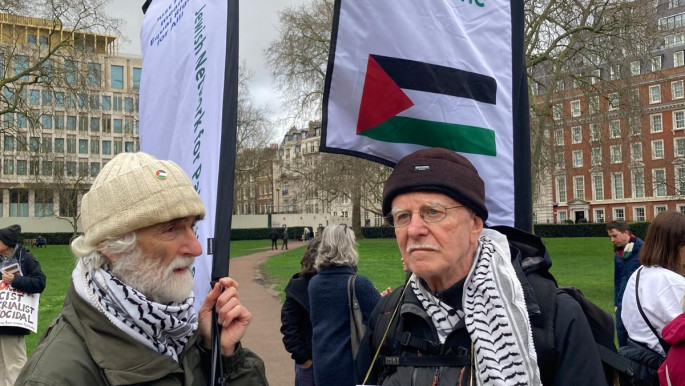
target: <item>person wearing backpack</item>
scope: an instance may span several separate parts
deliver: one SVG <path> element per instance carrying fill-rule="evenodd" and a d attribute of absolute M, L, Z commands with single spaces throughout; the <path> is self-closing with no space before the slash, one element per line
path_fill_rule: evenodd
<path fill-rule="evenodd" d="M 658 373 L 660 380 L 660 385 L 665 386 L 685 385 L 685 295 L 681 301 L 681 306 L 684 312 L 664 327 L 662 332 L 664 340 L 671 346 L 666 359 L 659 369 Z M 681 249 L 685 248 L 681 245 Z"/>
<path fill-rule="evenodd" d="M 362 315 L 362 322 L 368 325 L 368 318 L 381 297 L 371 281 L 365 276 L 356 274 L 359 257 L 356 247 L 354 232 L 345 225 L 328 225 L 324 230 L 315 263 L 317 274 L 311 280 L 309 286 L 310 318 L 312 326 L 312 357 L 314 364 L 314 376 L 316 385 L 333 386 L 354 386 L 353 353 L 351 339 L 350 308 L 348 304 L 348 283 L 353 277 L 356 295 Z"/>
<path fill-rule="evenodd" d="M 616 320 L 616 329 L 619 347 L 627 345 L 628 335 L 621 318 L 621 304 L 626 285 L 631 275 L 640 265 L 639 256 L 639 252 L 643 244 L 642 240 L 631 233 L 629 226 L 625 221 L 613 221 L 606 224 L 605 229 L 610 239 L 614 246 L 614 301 Z"/>
<path fill-rule="evenodd" d="M 400 252 L 411 274 L 406 284 L 382 298 L 372 314 L 355 363 L 358 383 L 380 385 L 515 385 L 606 385 L 599 353 L 587 320 L 578 302 L 566 294 L 557 294 L 554 279 L 543 279 L 552 284 L 551 290 L 537 294 L 551 297 L 551 301 L 537 300 L 520 262 L 524 250 L 514 249 L 504 234 L 496 230 L 483 228 L 488 216 L 483 182 L 474 166 L 464 157 L 446 149 L 428 148 L 411 153 L 398 162 L 384 187 L 382 207 L 388 221 L 394 228 Z M 546 329 L 553 348 L 538 356 L 533 337 L 532 321 L 553 323 L 553 328 Z M 548 255 L 525 254 L 536 260 Z M 546 307 L 551 303 L 556 312 Z"/>

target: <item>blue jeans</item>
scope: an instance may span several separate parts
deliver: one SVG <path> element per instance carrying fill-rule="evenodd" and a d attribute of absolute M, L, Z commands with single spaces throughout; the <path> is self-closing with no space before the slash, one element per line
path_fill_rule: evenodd
<path fill-rule="evenodd" d="M 313 367 L 313 365 L 306 369 L 302 369 L 300 365 L 295 364 L 295 386 L 315 386 Z"/>

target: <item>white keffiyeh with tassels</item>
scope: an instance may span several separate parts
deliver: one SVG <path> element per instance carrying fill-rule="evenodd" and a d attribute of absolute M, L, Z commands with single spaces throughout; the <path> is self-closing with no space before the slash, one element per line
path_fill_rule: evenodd
<path fill-rule="evenodd" d="M 466 279 L 463 302 L 466 326 L 474 346 L 475 358 L 475 375 L 478 385 L 541 385 L 533 339 L 522 287 L 516 276 L 511 260 L 507 237 L 493 230 L 484 229 L 479 239 L 479 244 L 474 262 Z"/>
<path fill-rule="evenodd" d="M 178 362 L 178 357 L 198 328 L 197 314 L 192 307 L 194 298 L 192 293 L 183 303 L 161 304 L 150 301 L 141 293 L 120 281 L 106 268 L 87 270 L 80 259 L 72 274 L 72 278 L 77 294 L 109 318 L 108 319 L 120 329 L 141 343 L 162 354 L 169 356 Z"/>

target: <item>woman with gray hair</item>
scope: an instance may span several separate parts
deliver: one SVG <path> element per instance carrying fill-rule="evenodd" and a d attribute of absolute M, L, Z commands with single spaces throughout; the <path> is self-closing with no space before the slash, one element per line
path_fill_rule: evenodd
<path fill-rule="evenodd" d="M 359 257 L 357 250 L 354 232 L 344 224 L 328 226 L 324 229 L 315 264 L 318 274 L 312 278 L 309 285 L 310 315 L 313 329 L 312 342 L 312 350 L 313 360 L 316 365 L 314 369 L 315 383 L 319 385 L 355 385 L 352 349 L 350 342 L 350 322 L 347 289 L 349 276 L 356 274 Z M 362 275 L 357 275 L 355 282 L 355 291 L 363 316 L 363 322 L 366 326 L 369 317 L 381 296 L 369 279 Z"/>

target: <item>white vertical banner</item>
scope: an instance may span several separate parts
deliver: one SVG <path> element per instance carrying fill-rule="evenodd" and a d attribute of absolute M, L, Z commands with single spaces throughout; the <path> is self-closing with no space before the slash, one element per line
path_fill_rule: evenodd
<path fill-rule="evenodd" d="M 195 288 L 195 308 L 199 309 L 210 286 L 212 267 L 212 256 L 207 254 L 207 240 L 214 237 L 223 103 L 226 47 L 227 13 L 227 2 L 223 0 L 153 0 L 146 12 L 141 31 L 141 42 L 143 57 L 143 66 L 140 89 L 140 132 L 141 150 L 162 159 L 170 159 L 177 163 L 185 170 L 201 197 L 206 209 L 206 218 L 198 223 L 197 230 L 198 237 L 203 247 L 203 254 L 197 258 L 194 266 Z"/>

